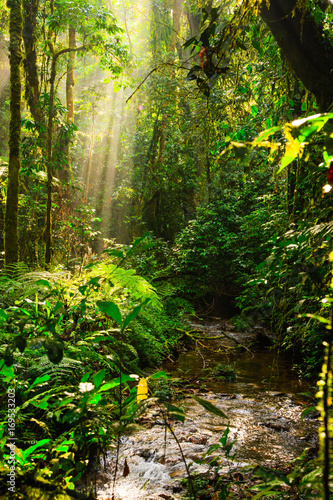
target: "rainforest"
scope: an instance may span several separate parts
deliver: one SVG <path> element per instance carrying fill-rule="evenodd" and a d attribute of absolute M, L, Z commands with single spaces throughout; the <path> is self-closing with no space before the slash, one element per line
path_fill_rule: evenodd
<path fill-rule="evenodd" d="M 0 0 L 0 499 L 123 500 L 333 499 L 333 410 L 332 406 L 333 238 L 333 2 L 327 0 L 108 0 Z"/>

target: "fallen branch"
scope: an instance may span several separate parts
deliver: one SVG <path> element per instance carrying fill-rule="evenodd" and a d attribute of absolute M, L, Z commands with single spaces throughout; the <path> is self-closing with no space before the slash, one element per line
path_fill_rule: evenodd
<path fill-rule="evenodd" d="M 196 346 L 198 340 L 216 340 L 221 339 L 225 337 L 232 341 L 249 352 L 253 358 L 254 354 L 243 344 L 236 339 L 232 337 L 225 332 L 222 332 L 222 335 L 214 336 L 215 337 L 205 336 L 195 336 L 190 333 L 193 332 L 198 332 L 198 330 L 193 330 L 189 332 L 182 330 L 183 332 L 196 342 Z"/>

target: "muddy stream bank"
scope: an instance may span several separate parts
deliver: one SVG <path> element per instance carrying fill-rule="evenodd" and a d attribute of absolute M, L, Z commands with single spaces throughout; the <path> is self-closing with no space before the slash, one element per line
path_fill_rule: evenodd
<path fill-rule="evenodd" d="M 237 332 L 227 321 L 213 318 L 209 321 L 192 323 L 194 329 L 200 329 L 206 336 L 219 336 L 222 328 L 229 337 L 213 341 L 200 341 L 195 349 L 182 353 L 177 363 L 167 362 L 164 367 L 171 377 L 183 381 L 182 398 L 173 403 L 183 408 L 186 417 L 184 423 L 173 419 L 172 427 L 192 474 L 209 472 L 209 463 L 215 456 L 221 473 L 243 470 L 248 465 L 261 465 L 271 467 L 282 467 L 301 454 L 305 448 L 314 449 L 316 445 L 317 418 L 314 411 L 302 419 L 302 413 L 309 403 L 304 394 L 309 390 L 298 378 L 289 360 L 255 343 L 262 335 L 260 328 L 244 333 Z M 185 466 L 177 443 L 171 433 L 166 431 L 158 405 L 152 405 L 148 412 L 138 420 L 141 430 L 122 437 L 118 473 L 113 496 L 118 500 L 155 500 L 181 498 L 183 492 L 180 480 L 186 476 Z M 212 403 L 226 414 L 230 423 L 228 442 L 234 442 L 231 451 L 233 461 L 219 450 L 204 456 L 210 446 L 219 442 L 228 422 L 210 413 L 191 398 L 192 393 Z M 98 500 L 112 499 L 113 491 L 113 473 L 115 461 L 115 451 L 109 451 L 101 462 L 104 470 L 100 471 L 97 478 Z M 213 375 L 215 367 L 222 363 L 234 364 L 237 377 L 232 381 L 225 381 Z M 239 347 L 232 339 L 249 347 L 250 352 Z"/>

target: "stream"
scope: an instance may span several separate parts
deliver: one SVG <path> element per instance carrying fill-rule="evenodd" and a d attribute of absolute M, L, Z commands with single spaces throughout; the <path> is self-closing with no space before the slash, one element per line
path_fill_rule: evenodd
<path fill-rule="evenodd" d="M 287 358 L 278 355 L 271 349 L 256 345 L 257 338 L 262 338 L 262 328 L 254 328 L 249 332 L 236 332 L 233 326 L 224 320 L 213 318 L 208 321 L 192 322 L 192 327 L 201 331 L 207 336 L 219 336 L 222 329 L 230 337 L 211 341 L 199 340 L 195 348 L 182 353 L 177 362 L 167 361 L 163 369 L 174 379 L 186 381 L 182 399 L 173 401 L 175 405 L 183 408 L 186 417 L 184 423 L 172 419 L 171 425 L 192 474 L 210 472 L 209 462 L 215 457 L 220 474 L 234 474 L 252 465 L 259 465 L 275 468 L 283 467 L 301 454 L 305 448 L 315 451 L 317 443 L 317 416 L 314 410 L 301 419 L 302 413 L 310 402 L 304 394 L 309 390 L 305 384 L 301 383 Z M 115 450 L 109 451 L 101 461 L 101 469 L 97 478 L 97 500 L 111 499 L 113 492 L 115 500 L 161 500 L 181 498 L 183 490 L 180 480 L 186 477 L 186 471 L 177 442 L 170 431 L 166 431 L 161 412 L 155 403 L 148 410 L 138 421 L 141 430 L 122 437 L 118 473 L 114 491 L 112 474 L 115 462 Z M 231 459 L 223 450 L 216 450 L 205 456 L 210 446 L 219 442 L 228 421 L 209 412 L 191 398 L 191 394 L 211 402 L 225 414 L 230 422 L 228 443 L 233 443 L 230 454 L 235 456 Z M 226 381 L 214 376 L 212 369 L 221 363 L 234 364 L 237 375 L 235 381 Z M 248 346 L 249 350 L 241 349 L 233 340 Z"/>

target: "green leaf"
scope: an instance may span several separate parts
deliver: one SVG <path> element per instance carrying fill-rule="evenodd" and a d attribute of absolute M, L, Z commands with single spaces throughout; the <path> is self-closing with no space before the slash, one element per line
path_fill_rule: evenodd
<path fill-rule="evenodd" d="M 259 144 L 260 142 L 265 141 L 272 135 L 281 130 L 281 127 L 277 126 L 275 126 L 263 131 L 253 142 L 252 145 L 255 146 Z"/>
<path fill-rule="evenodd" d="M 0 318 L 6 321 L 8 320 L 8 316 L 6 312 L 2 309 L 0 309 Z"/>
<path fill-rule="evenodd" d="M 52 289 L 52 285 L 48 280 L 44 279 L 40 279 L 36 281 L 36 283 L 37 285 L 47 287 L 48 289 Z"/>
<path fill-rule="evenodd" d="M 182 409 L 173 405 L 169 404 L 165 404 L 166 407 L 169 414 L 173 416 L 174 418 L 183 422 L 185 421 L 185 415 Z"/>
<path fill-rule="evenodd" d="M 149 379 L 154 379 L 163 378 L 167 379 L 168 377 L 164 371 L 160 371 L 158 372 L 157 372 L 149 376 Z"/>
<path fill-rule="evenodd" d="M 268 496 L 277 495 L 281 493 L 280 491 L 272 491 L 275 485 L 271 485 L 258 493 L 253 497 L 252 496 L 252 500 L 257 500 L 264 496 Z"/>
<path fill-rule="evenodd" d="M 89 372 L 84 374 L 82 377 L 80 382 L 83 383 L 87 382 L 88 378 L 89 379 L 91 372 L 91 371 Z"/>
<path fill-rule="evenodd" d="M 197 41 L 196 37 L 193 37 L 191 38 L 184 43 L 182 47 L 185 49 L 192 45 L 193 44 Z"/>
<path fill-rule="evenodd" d="M 23 451 L 23 454 L 25 458 L 28 456 L 34 451 L 38 448 L 39 448 L 43 446 L 49 442 L 50 442 L 50 439 L 44 439 L 42 440 L 37 442 L 37 443 Z"/>
<path fill-rule="evenodd" d="M 101 370 L 93 376 L 93 382 L 96 388 L 100 388 L 99 387 L 105 376 L 106 371 L 107 370 L 103 369 Z"/>
<path fill-rule="evenodd" d="M 124 258 L 125 255 L 123 251 L 116 249 L 106 249 L 101 253 L 105 253 L 109 255 L 110 256 L 118 257 L 120 258 Z"/>
<path fill-rule="evenodd" d="M 287 166 L 293 161 L 296 159 L 296 155 L 289 155 L 285 154 L 281 161 L 281 163 L 280 167 L 277 172 L 278 175 L 286 166 Z"/>
<path fill-rule="evenodd" d="M 131 381 L 133 382 L 133 378 L 128 375 L 122 374 L 120 379 L 120 377 L 113 379 L 113 380 L 102 385 L 98 390 L 98 392 L 103 392 L 107 390 L 111 389 L 122 384 L 126 382 Z"/>
<path fill-rule="evenodd" d="M 98 403 L 100 400 L 102 396 L 101 394 L 95 394 L 89 399 L 88 399 L 87 403 L 92 404 L 98 404 Z"/>
<path fill-rule="evenodd" d="M 209 412 L 220 417 L 224 419 L 228 419 L 228 417 L 218 408 L 210 402 L 199 397 L 195 395 L 190 396 L 198 403 L 202 406 Z"/>
<path fill-rule="evenodd" d="M 53 314 L 56 314 L 64 305 L 64 303 L 59 301 L 58 301 L 53 309 Z"/>
<path fill-rule="evenodd" d="M 105 313 L 114 320 L 121 326 L 122 326 L 122 319 L 120 311 L 118 307 L 114 302 L 110 301 L 97 301 L 96 306 L 97 304 L 97 306 L 101 312 Z"/>
<path fill-rule="evenodd" d="M 28 392 L 34 387 L 43 383 L 49 380 L 50 379 L 50 375 L 46 375 L 48 374 L 41 376 L 42 377 L 37 377 L 34 382 L 30 385 L 27 391 Z"/>
<path fill-rule="evenodd" d="M 139 305 L 134 308 L 131 313 L 129 313 L 126 317 L 124 321 L 123 328 L 125 329 L 133 319 L 135 319 L 140 312 L 141 308 L 147 304 L 149 301 L 150 303 L 150 298 L 147 298 L 146 300 Z"/>
<path fill-rule="evenodd" d="M 252 105 L 251 108 L 251 113 L 253 117 L 257 116 L 258 112 L 258 107 L 254 105 Z"/>

